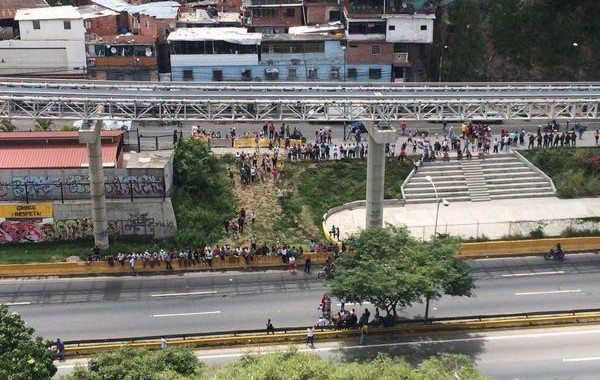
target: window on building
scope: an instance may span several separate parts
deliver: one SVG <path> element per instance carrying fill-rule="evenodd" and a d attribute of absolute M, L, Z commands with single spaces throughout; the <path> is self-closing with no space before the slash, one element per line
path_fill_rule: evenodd
<path fill-rule="evenodd" d="M 381 73 L 381 69 L 369 69 L 369 79 L 381 79 L 382 74 Z"/>
<path fill-rule="evenodd" d="M 337 67 L 332 67 L 330 70 L 330 79 L 339 79 L 340 77 L 340 69 Z"/>
<path fill-rule="evenodd" d="M 335 21 L 340 21 L 340 11 L 338 10 L 330 10 L 329 13 L 329 20 L 330 22 Z"/>
<path fill-rule="evenodd" d="M 293 8 L 287 8 L 286 11 L 286 17 L 294 17 L 295 15 L 295 9 Z"/>
<path fill-rule="evenodd" d="M 149 24 L 148 20 L 144 20 L 144 22 L 145 28 L 149 28 Z"/>
<path fill-rule="evenodd" d="M 187 70 L 183 70 L 183 80 L 186 81 L 193 81 L 194 77 L 193 72 L 193 70 L 189 69 L 185 69 Z"/>
<path fill-rule="evenodd" d="M 265 79 L 270 80 L 278 80 L 279 78 L 279 70 L 275 68 L 271 67 L 270 67 L 266 69 L 265 70 Z"/>
<path fill-rule="evenodd" d="M 347 70 L 347 78 L 350 79 L 356 79 L 358 75 L 357 74 L 357 69 L 355 68 L 350 68 L 348 69 Z"/>
<path fill-rule="evenodd" d="M 71 21 L 69 20 L 65 20 L 64 23 L 64 29 L 66 30 L 70 30 L 71 28 Z"/>
<path fill-rule="evenodd" d="M 376 55 L 381 54 L 381 45 L 372 45 L 372 54 Z"/>
<path fill-rule="evenodd" d="M 308 69 L 308 79 L 318 79 L 318 69 L 316 68 L 312 68 Z"/>
<path fill-rule="evenodd" d="M 275 17 L 276 15 L 276 8 L 254 8 L 256 9 L 252 9 L 252 16 L 255 17 Z"/>
<path fill-rule="evenodd" d="M 86 20 L 85 19 L 84 24 L 85 29 L 90 29 L 92 25 L 91 21 L 90 20 Z"/>
<path fill-rule="evenodd" d="M 241 77 L 242 81 L 251 81 L 252 79 L 252 70 L 250 69 L 243 69 L 241 72 Z"/>
<path fill-rule="evenodd" d="M 215 81 L 223 81 L 223 71 L 221 70 L 213 70 L 212 73 L 212 80 Z"/>
<path fill-rule="evenodd" d="M 288 68 L 288 79 L 297 79 L 297 69 L 295 68 Z"/>
<path fill-rule="evenodd" d="M 426 31 L 427 29 L 427 25 L 421 25 L 420 28 L 421 31 Z"/>
<path fill-rule="evenodd" d="M 388 30 L 391 31 L 395 31 L 395 25 L 388 25 Z"/>
<path fill-rule="evenodd" d="M 40 27 L 40 21 L 38 20 L 33 20 L 33 29 L 38 29 L 39 31 Z"/>

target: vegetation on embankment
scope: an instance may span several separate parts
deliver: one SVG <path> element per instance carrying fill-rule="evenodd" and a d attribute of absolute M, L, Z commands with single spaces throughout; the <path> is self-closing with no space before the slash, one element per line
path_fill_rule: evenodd
<path fill-rule="evenodd" d="M 176 240 L 177 247 L 197 248 L 207 243 L 213 244 L 224 236 L 223 222 L 233 216 L 235 209 L 234 199 L 226 176 L 225 161 L 213 155 L 205 140 L 188 138 L 189 139 L 180 139 L 174 154 L 175 190 L 172 196 L 178 228 Z"/>
<path fill-rule="evenodd" d="M 366 160 L 345 160 L 343 161 L 327 161 L 287 163 L 282 173 L 282 179 L 288 195 L 283 208 L 286 221 L 289 225 L 301 229 L 307 227 L 320 230 L 323 215 L 331 208 L 350 202 L 358 200 L 364 200 L 366 196 Z M 385 199 L 401 198 L 401 186 L 404 180 L 413 168 L 412 161 L 406 160 L 403 164 L 396 159 L 387 159 L 386 167 L 384 194 Z"/>
<path fill-rule="evenodd" d="M 282 380 L 294 379 L 317 380 L 340 380 L 344 379 L 363 380 L 377 379 L 384 380 L 409 379 L 416 380 L 448 380 L 457 379 L 482 380 L 491 378 L 480 373 L 474 363 L 466 355 L 442 353 L 424 360 L 417 365 L 412 364 L 402 357 L 392 357 L 380 354 L 360 361 L 339 362 L 322 359 L 311 353 L 303 353 L 291 347 L 288 351 L 266 354 L 249 354 L 230 364 L 209 367 L 201 363 L 189 347 L 170 347 L 165 350 L 151 350 L 126 347 L 112 352 L 101 353 L 92 358 L 88 366 L 77 365 L 72 373 L 66 376 L 65 380 L 136 379 L 157 380 L 161 379 L 178 380 L 224 380 L 235 379 L 242 380 L 259 379 Z"/>
<path fill-rule="evenodd" d="M 596 80 L 600 78 L 600 2 L 596 0 L 563 1 L 555 0 L 457 0 L 439 8 L 436 20 L 436 33 L 430 55 L 428 70 L 430 79 L 436 81 L 440 67 L 439 60 L 443 53 L 442 76 L 443 81 L 547 81 Z"/>
<path fill-rule="evenodd" d="M 594 196 L 600 196 L 600 148 L 595 148 L 570 148 L 548 149 L 533 149 L 520 151 L 526 158 L 552 178 L 560 198 L 568 198 Z"/>

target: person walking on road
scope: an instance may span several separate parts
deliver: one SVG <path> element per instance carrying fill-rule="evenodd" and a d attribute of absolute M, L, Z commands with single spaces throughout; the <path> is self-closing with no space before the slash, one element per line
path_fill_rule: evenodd
<path fill-rule="evenodd" d="M 134 254 L 132 254 L 130 259 L 129 261 L 130 267 L 130 271 L 132 276 L 136 276 L 137 274 L 135 267 L 136 263 L 136 255 Z"/>
<path fill-rule="evenodd" d="M 270 319 L 269 318 L 266 324 L 266 331 L 267 335 L 269 334 L 273 334 L 274 336 L 274 327 Z"/>
<path fill-rule="evenodd" d="M 359 345 L 363 345 L 362 346 L 366 345 L 367 334 L 368 330 L 368 326 L 367 324 L 363 324 L 361 328 L 361 333 L 359 343 Z"/>
<path fill-rule="evenodd" d="M 311 272 L 311 258 L 309 257 L 308 256 L 305 260 L 304 271 L 305 273 L 310 274 Z"/>
<path fill-rule="evenodd" d="M 57 337 L 56 344 L 56 348 L 57 356 L 60 361 L 64 361 L 64 353 L 65 347 L 63 342 L 58 338 Z"/>
<path fill-rule="evenodd" d="M 307 333 L 306 344 L 310 346 L 312 348 L 314 348 L 314 330 L 312 326 L 309 326 L 307 329 Z"/>

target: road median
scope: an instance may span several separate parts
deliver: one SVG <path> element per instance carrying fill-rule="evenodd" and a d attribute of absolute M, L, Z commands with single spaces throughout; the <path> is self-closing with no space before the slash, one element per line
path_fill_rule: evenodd
<path fill-rule="evenodd" d="M 373 335 L 395 333 L 412 334 L 446 332 L 469 332 L 506 329 L 517 329 L 578 324 L 600 324 L 600 309 L 581 310 L 540 312 L 528 313 L 431 319 L 427 321 L 421 320 L 409 320 L 399 321 L 394 327 L 371 327 L 368 332 Z M 283 329 L 277 329 L 274 334 L 268 334 L 263 330 L 252 330 L 193 335 L 193 334 L 166 336 L 169 345 L 188 345 L 196 348 L 217 347 L 252 346 L 259 344 L 299 343 L 306 340 L 306 327 L 292 327 Z M 65 353 L 70 357 L 82 357 L 127 346 L 131 347 L 157 349 L 161 347 L 161 337 L 138 337 L 127 339 L 115 339 L 65 342 L 66 346 Z M 321 329 L 317 328 L 314 334 L 316 341 L 328 341 L 352 338 L 360 335 L 360 329 L 334 329 L 330 327 Z"/>

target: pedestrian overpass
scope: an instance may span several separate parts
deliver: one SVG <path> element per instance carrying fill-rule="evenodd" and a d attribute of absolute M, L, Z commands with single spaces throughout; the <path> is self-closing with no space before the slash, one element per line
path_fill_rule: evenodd
<path fill-rule="evenodd" d="M 471 83 L 415 83 L 391 84 L 306 82 L 249 83 L 245 82 L 197 83 L 165 83 L 0 78 L 0 118 L 19 119 L 86 119 L 111 118 L 144 121 L 222 121 L 257 122 L 269 120 L 279 120 L 289 122 L 325 122 L 362 120 L 367 121 L 451 121 L 472 120 L 493 121 L 502 120 L 599 119 L 600 82 Z"/>

